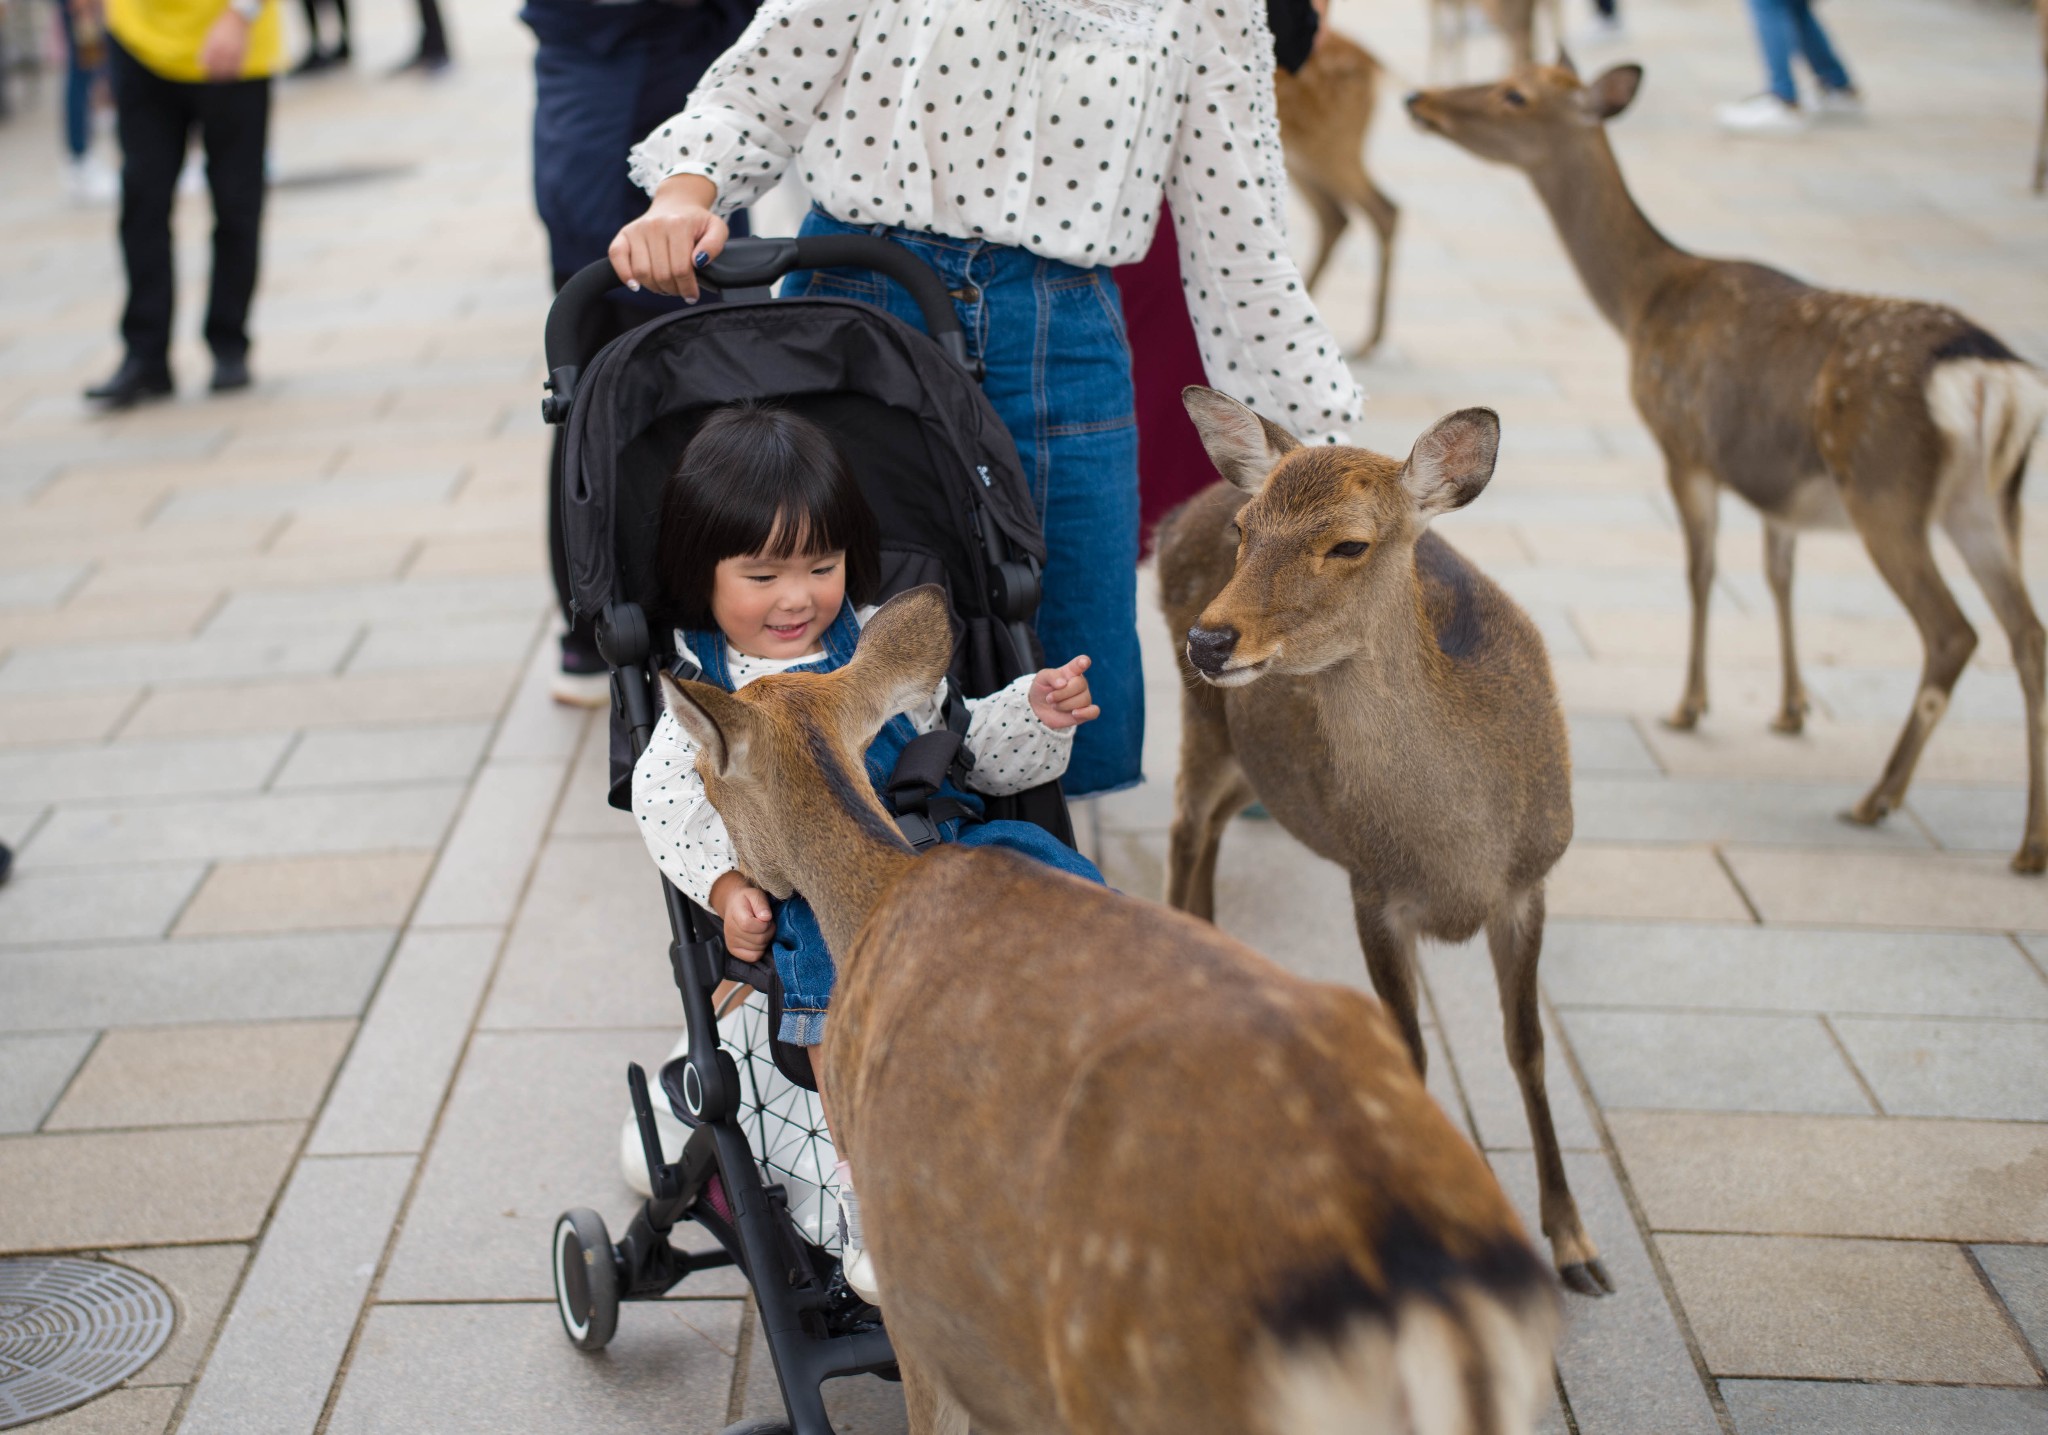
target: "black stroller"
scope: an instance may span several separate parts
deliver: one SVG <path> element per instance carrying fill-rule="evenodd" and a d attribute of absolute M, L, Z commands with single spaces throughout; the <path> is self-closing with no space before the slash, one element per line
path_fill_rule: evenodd
<path fill-rule="evenodd" d="M 1013 441 L 981 391 L 950 296 L 939 277 L 905 249 L 877 236 L 823 236 L 799 240 L 735 239 L 700 278 L 724 300 L 661 316 L 610 339 L 606 298 L 619 284 L 607 261 L 585 268 L 559 292 L 546 323 L 547 420 L 567 426 L 559 499 L 570 596 L 577 613 L 591 617 L 613 687 L 610 804 L 630 811 L 631 768 L 658 719 L 657 673 L 675 659 L 670 633 L 655 630 L 655 546 L 661 491 L 688 439 L 709 410 L 741 399 L 772 398 L 833 432 L 876 514 L 882 537 L 883 595 L 934 581 L 946 588 L 959 626 L 951 677 L 964 695 L 983 695 L 1040 665 L 1033 620 L 1045 547 Z M 697 1269 L 735 1265 L 752 1286 L 788 1421 L 732 1429 L 831 1435 L 820 1385 L 831 1377 L 895 1373 L 893 1352 L 878 1313 L 845 1285 L 837 1257 L 791 1217 L 789 1193 L 765 1174 L 746 1133 L 761 1087 L 722 1044 L 712 993 L 727 978 L 766 993 L 768 1033 L 779 1024 L 780 994 L 771 963 L 743 964 L 726 955 L 717 919 L 662 881 L 674 939 L 668 955 L 687 1019 L 688 1049 L 657 1074 L 662 1096 L 691 1133 L 678 1162 L 664 1160 L 645 1072 L 630 1065 L 628 1086 L 653 1191 L 615 1243 L 597 1213 L 579 1207 L 559 1218 L 552 1247 L 558 1308 L 570 1340 L 587 1351 L 603 1347 L 615 1332 L 620 1302 L 658 1299 Z M 791 271 L 838 267 L 882 272 L 911 292 L 932 338 L 875 307 L 843 299 L 774 299 L 768 286 Z M 934 834 L 924 808 L 960 741 L 944 730 L 909 746 L 889 787 L 889 802 L 909 839 L 924 846 Z M 1072 845 L 1071 826 L 1057 782 L 989 802 L 989 816 L 1032 821 Z M 814 1091 L 807 1050 L 770 1041 L 744 1057 Z M 670 1244 L 669 1232 L 688 1219 L 714 1235 L 719 1249 L 692 1253 Z"/>

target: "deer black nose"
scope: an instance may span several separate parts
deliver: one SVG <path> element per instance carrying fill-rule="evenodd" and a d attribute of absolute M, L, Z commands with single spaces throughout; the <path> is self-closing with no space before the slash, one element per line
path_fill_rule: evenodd
<path fill-rule="evenodd" d="M 1423 92 L 1415 91 L 1409 93 L 1404 99 L 1403 104 L 1412 114 L 1416 106 L 1423 98 Z"/>
<path fill-rule="evenodd" d="M 1187 636 L 1187 650 L 1190 662 L 1200 671 L 1213 675 L 1221 672 L 1228 662 L 1241 635 L 1233 628 L 1209 629 L 1197 626 L 1189 630 Z"/>

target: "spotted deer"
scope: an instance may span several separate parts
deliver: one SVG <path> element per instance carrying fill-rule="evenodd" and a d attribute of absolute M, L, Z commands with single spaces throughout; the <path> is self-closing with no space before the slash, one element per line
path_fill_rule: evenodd
<path fill-rule="evenodd" d="M 1313 291 L 1355 209 L 1364 215 L 1378 236 L 1378 265 L 1370 330 L 1359 354 L 1372 353 L 1384 335 L 1398 207 L 1372 180 L 1363 158 L 1375 114 L 1383 66 L 1365 47 L 1325 25 L 1309 58 L 1298 72 L 1275 71 L 1275 94 L 1287 170 L 1314 214 L 1319 236 L 1304 284 Z"/>
<path fill-rule="evenodd" d="M 1182 634 L 1183 733 L 1168 861 L 1168 904 L 1207 919 L 1214 915 L 1214 871 L 1224 824 L 1255 799 L 1292 835 L 1348 872 L 1358 933 L 1374 987 L 1398 1024 L 1418 1072 L 1425 1069 L 1414 955 L 1418 936 L 1459 943 L 1485 929 L 1500 992 L 1509 1058 L 1521 1088 L 1536 1155 L 1543 1227 L 1565 1285 L 1590 1296 L 1613 1289 L 1569 1189 L 1547 1096 L 1536 976 L 1544 924 L 1544 880 L 1572 837 L 1568 742 L 1544 646 L 1529 617 L 1428 527 L 1432 518 L 1471 503 L 1492 477 L 1499 420 L 1484 408 L 1455 412 L 1423 434 L 1404 463 L 1359 448 L 1304 446 L 1287 431 L 1219 392 L 1193 386 L 1183 398 L 1222 478 L 1163 520 L 1158 546 L 1162 602 L 1171 630 Z"/>
<path fill-rule="evenodd" d="M 936 686 L 952 642 L 941 590 L 926 586 L 891 600 L 866 625 L 855 658 L 837 673 L 765 676 L 737 692 L 666 678 L 666 705 L 699 746 L 698 766 L 746 874 L 774 895 L 802 891 L 814 908 L 839 970 L 821 1063 L 839 1147 L 852 1161 L 914 1434 L 1072 1431 L 1077 1435 L 1527 1432 L 1551 1376 L 1555 1289 L 1488 1168 L 1427 1094 L 1379 1005 L 1360 994 L 1294 977 L 1207 924 L 993 849 L 938 848 L 919 858 L 897 832 L 865 776 L 860 752 L 887 717 Z"/>
<path fill-rule="evenodd" d="M 1683 695 L 1668 725 L 1690 731 L 1707 710 L 1705 641 L 1721 488 L 1732 489 L 1763 516 L 1765 574 L 1775 603 L 1781 650 L 1781 702 L 1772 727 L 1796 735 L 1809 707 L 1795 655 L 1791 601 L 1795 536 L 1803 529 L 1852 526 L 1917 627 L 1925 649 L 1919 691 L 1878 783 L 1844 816 L 1873 825 L 1901 805 L 1915 766 L 1978 639 L 1935 564 L 1929 529 L 1937 522 L 1949 534 L 2009 637 L 2024 697 L 2028 754 L 2028 811 L 2013 870 L 2039 874 L 2048 864 L 2048 790 L 2044 790 L 2044 632 L 2024 585 L 2020 553 L 2020 493 L 2027 453 L 2048 409 L 2048 382 L 1990 333 L 1945 306 L 1820 289 L 1760 264 L 1698 257 L 1668 242 L 1634 203 L 1603 129 L 1637 94 L 1642 68 L 1618 65 L 1585 85 L 1566 61 L 1485 85 L 1417 92 L 1407 103 L 1417 121 L 1482 158 L 1515 166 L 1529 175 L 1594 303 L 1628 344 L 1633 403 L 1663 452 L 1668 482 L 1684 531 L 1691 602 L 1689 655 Z"/>

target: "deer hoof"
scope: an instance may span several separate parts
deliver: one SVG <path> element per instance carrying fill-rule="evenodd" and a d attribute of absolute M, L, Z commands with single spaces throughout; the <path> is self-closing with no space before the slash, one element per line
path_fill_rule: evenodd
<path fill-rule="evenodd" d="M 1615 1286 L 1602 1261 L 1596 1258 L 1563 1266 L 1558 1273 L 1563 1284 L 1576 1293 L 1593 1298 L 1598 1298 L 1614 1292 Z"/>
<path fill-rule="evenodd" d="M 1892 805 L 1874 794 L 1864 798 L 1850 809 L 1840 814 L 1840 819 L 1846 823 L 1859 826 L 1874 826 L 1883 821 L 1892 811 Z"/>
<path fill-rule="evenodd" d="M 1773 732 L 1783 735 L 1798 735 L 1803 732 L 1805 707 L 1783 709 L 1770 723 L 1770 728 Z"/>
<path fill-rule="evenodd" d="M 1677 731 L 1694 731 L 1705 708 L 1683 704 L 1662 720 L 1667 728 Z"/>
<path fill-rule="evenodd" d="M 2035 840 L 2028 840 L 2011 860 L 2010 866 L 2015 873 L 2023 875 L 2039 875 L 2048 870 L 2048 844 Z"/>

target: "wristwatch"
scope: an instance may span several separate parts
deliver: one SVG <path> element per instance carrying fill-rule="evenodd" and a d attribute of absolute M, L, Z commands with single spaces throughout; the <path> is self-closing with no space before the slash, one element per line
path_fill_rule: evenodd
<path fill-rule="evenodd" d="M 247 23 L 254 24 L 262 12 L 264 0 L 229 0 L 228 8 Z"/>

